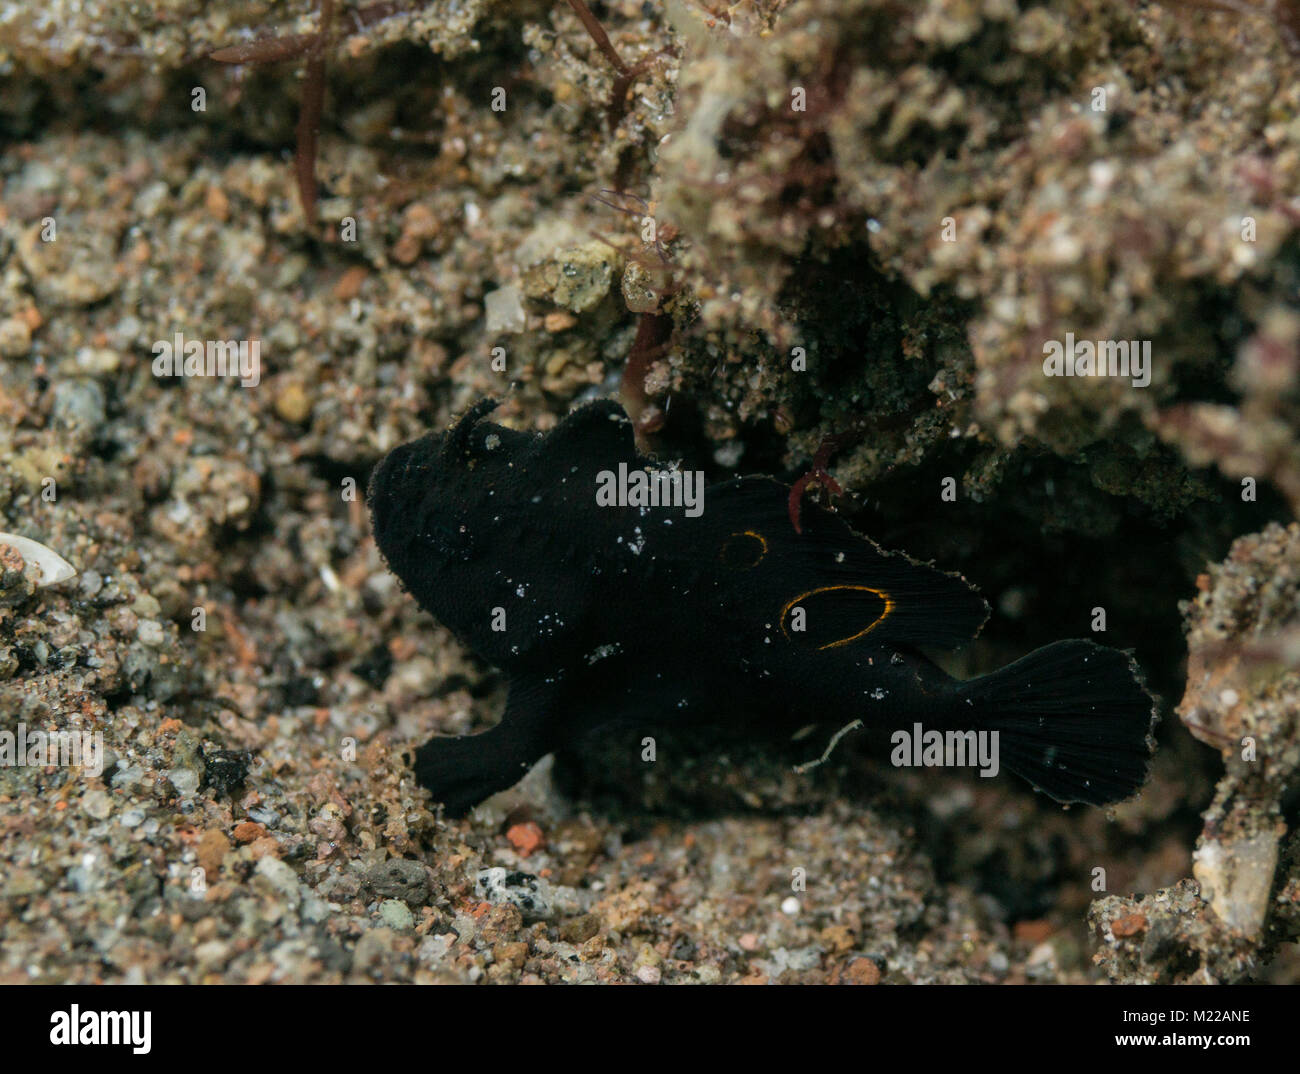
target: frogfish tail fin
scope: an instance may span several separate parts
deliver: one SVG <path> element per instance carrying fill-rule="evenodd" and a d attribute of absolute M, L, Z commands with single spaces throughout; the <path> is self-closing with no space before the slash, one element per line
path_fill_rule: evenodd
<path fill-rule="evenodd" d="M 1000 762 L 1042 792 L 1060 802 L 1105 805 L 1133 796 L 1145 781 L 1152 751 L 1156 705 L 1153 696 L 1146 690 L 1135 662 L 1128 653 L 1080 639 L 1052 643 L 997 671 L 959 684 L 957 692 L 957 718 L 965 716 L 984 729 L 997 731 Z"/>

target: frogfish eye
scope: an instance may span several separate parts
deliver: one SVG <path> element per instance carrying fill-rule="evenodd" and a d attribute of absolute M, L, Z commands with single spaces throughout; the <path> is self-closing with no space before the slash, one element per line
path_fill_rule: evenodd
<path fill-rule="evenodd" d="M 423 536 L 437 554 L 461 560 L 467 560 L 471 556 L 473 541 L 466 525 L 451 525 L 435 522 L 425 526 Z"/>

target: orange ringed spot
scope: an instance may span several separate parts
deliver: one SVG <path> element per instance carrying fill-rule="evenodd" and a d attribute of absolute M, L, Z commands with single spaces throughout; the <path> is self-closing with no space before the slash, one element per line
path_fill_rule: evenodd
<path fill-rule="evenodd" d="M 873 594 L 884 602 L 884 608 L 877 617 L 862 629 L 847 637 L 822 644 L 817 647 L 819 651 L 849 644 L 865 636 L 886 620 L 895 608 L 895 602 L 890 594 L 880 589 L 863 585 L 834 585 L 819 587 L 802 593 L 788 602 L 782 610 L 779 622 L 782 631 L 788 640 L 792 640 L 786 626 L 786 622 L 792 609 L 809 598 L 827 592 L 847 591 L 866 592 Z"/>
<path fill-rule="evenodd" d="M 724 543 L 719 553 L 719 559 L 724 566 L 735 569 L 749 569 L 760 563 L 768 551 L 767 541 L 760 533 L 750 530 L 732 533 Z"/>

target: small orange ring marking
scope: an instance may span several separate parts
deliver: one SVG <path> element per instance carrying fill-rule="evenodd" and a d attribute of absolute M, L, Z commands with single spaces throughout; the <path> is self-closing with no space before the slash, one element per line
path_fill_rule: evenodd
<path fill-rule="evenodd" d="M 752 530 L 731 533 L 719 553 L 719 559 L 724 555 L 731 538 L 746 536 L 756 539 L 761 544 L 761 550 L 758 557 L 753 562 L 740 569 L 749 569 L 761 562 L 768 552 L 768 543 L 762 535 Z"/>

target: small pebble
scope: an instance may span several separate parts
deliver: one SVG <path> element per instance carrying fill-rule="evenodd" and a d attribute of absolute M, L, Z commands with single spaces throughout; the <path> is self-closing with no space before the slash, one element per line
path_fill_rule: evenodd
<path fill-rule="evenodd" d="M 112 806 L 111 800 L 108 794 L 101 790 L 92 790 L 85 795 L 82 800 L 82 806 L 86 813 L 93 818 L 99 820 L 106 819 L 110 814 Z"/>
<path fill-rule="evenodd" d="M 23 319 L 16 317 L 11 317 L 0 321 L 0 357 L 11 358 L 17 358 L 26 354 L 30 348 L 31 342 L 31 330 Z"/>
<path fill-rule="evenodd" d="M 386 925 L 399 931 L 407 931 L 413 928 L 415 924 L 414 916 L 408 906 L 403 902 L 397 899 L 386 899 L 381 902 L 379 908 L 379 915 Z"/>

